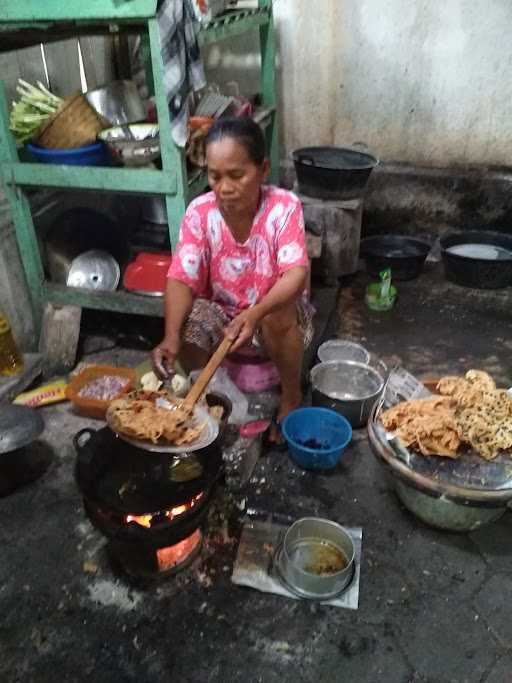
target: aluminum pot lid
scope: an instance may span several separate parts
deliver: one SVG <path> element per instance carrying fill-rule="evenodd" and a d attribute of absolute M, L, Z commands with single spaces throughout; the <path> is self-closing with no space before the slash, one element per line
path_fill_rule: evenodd
<path fill-rule="evenodd" d="M 72 262 L 67 278 L 67 284 L 68 286 L 100 291 L 113 291 L 117 288 L 120 278 L 120 270 L 119 265 L 115 259 L 107 252 L 99 250 L 91 250 L 78 255 Z"/>
<path fill-rule="evenodd" d="M 0 454 L 7 453 L 27 445 L 33 441 L 41 434 L 44 429 L 44 422 L 40 414 L 35 409 L 24 406 L 14 405 L 2 405 L 0 408 Z"/>

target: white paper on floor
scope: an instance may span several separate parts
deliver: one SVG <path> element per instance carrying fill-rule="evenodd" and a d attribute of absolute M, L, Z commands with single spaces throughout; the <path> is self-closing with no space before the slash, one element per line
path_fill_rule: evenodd
<path fill-rule="evenodd" d="M 245 518 L 240 542 L 232 576 L 233 583 L 253 588 L 263 592 L 272 593 L 294 599 L 303 599 L 286 589 L 273 568 L 273 554 L 278 547 L 289 525 L 280 523 L 270 515 L 266 520 L 260 520 Z M 339 596 L 330 600 L 322 601 L 321 604 L 350 609 L 357 609 L 359 598 L 360 569 L 362 545 L 362 527 L 344 527 L 353 539 L 355 550 L 355 567 L 354 576 L 348 588 Z"/>

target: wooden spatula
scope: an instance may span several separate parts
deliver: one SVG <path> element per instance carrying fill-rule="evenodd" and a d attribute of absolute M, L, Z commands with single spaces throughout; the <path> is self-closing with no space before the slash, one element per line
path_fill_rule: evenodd
<path fill-rule="evenodd" d="M 185 398 L 182 405 L 186 410 L 191 411 L 198 400 L 199 400 L 214 374 L 228 353 L 234 341 L 225 338 L 222 342 L 198 377 L 196 381 Z"/>

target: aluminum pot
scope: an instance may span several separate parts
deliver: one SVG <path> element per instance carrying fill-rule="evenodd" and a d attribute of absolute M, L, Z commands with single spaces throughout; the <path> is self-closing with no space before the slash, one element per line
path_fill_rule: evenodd
<path fill-rule="evenodd" d="M 312 402 L 314 406 L 320 406 L 332 409 L 344 416 L 354 428 L 362 427 L 367 424 L 371 411 L 381 394 L 384 384 L 384 379 L 380 372 L 368 365 L 352 361 L 327 361 L 314 366 L 310 374 L 312 389 Z"/>
<path fill-rule="evenodd" d="M 370 360 L 370 353 L 361 345 L 351 341 L 342 339 L 331 339 L 321 344 L 317 352 L 320 362 L 326 362 L 335 360 L 340 361 L 353 361 L 368 364 Z"/>
<path fill-rule="evenodd" d="M 279 573 L 286 586 L 301 597 L 312 599 L 327 599 L 337 596 L 347 587 L 353 578 L 355 562 L 355 548 L 349 533 L 340 525 L 330 520 L 312 517 L 298 519 L 287 530 L 276 559 Z"/>
<path fill-rule="evenodd" d="M 120 80 L 111 82 L 106 85 L 87 92 L 85 97 L 91 106 L 107 121 L 113 126 L 121 125 L 139 122 L 145 120 L 147 115 L 145 106 L 139 94 L 137 87 L 133 81 L 125 80 Z"/>

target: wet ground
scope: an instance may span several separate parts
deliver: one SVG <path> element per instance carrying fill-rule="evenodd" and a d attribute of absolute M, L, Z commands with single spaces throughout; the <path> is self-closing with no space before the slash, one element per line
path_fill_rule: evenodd
<path fill-rule="evenodd" d="M 92 681 L 99 683 L 179 681 L 183 683 L 277 682 L 336 683 L 347 681 L 414 683 L 505 683 L 511 679 L 512 519 L 508 513 L 500 521 L 471 534 L 453 534 L 428 528 L 403 509 L 370 450 L 364 429 L 357 431 L 339 466 L 329 474 L 307 473 L 293 466 L 285 452 L 263 454 L 246 489 L 235 494 L 221 487 L 202 554 L 190 569 L 158 585 L 139 585 L 114 574 L 106 556 L 103 537 L 87 522 L 73 477 L 74 454 L 70 436 L 90 422 L 72 414 L 66 404 L 42 409 L 47 424 L 43 439 L 51 449 L 52 461 L 44 476 L 0 500 L 1 523 L 0 530 L 0 680 L 8 682 Z M 358 340 L 389 362 L 399 361 L 418 376 L 430 376 L 477 367 L 490 371 L 503 385 L 512 386 L 512 295 L 502 292 L 476 292 L 445 283 L 437 267 L 431 266 L 421 278 L 411 283 L 398 283 L 399 298 L 392 313 L 369 313 L 363 302 L 365 275 L 341 290 L 339 335 Z M 360 606 L 356 612 L 269 595 L 233 585 L 230 580 L 244 508 L 278 512 L 293 516 L 318 515 L 363 528 Z M 89 358 L 136 364 L 144 357 L 143 352 L 114 349 Z"/>

